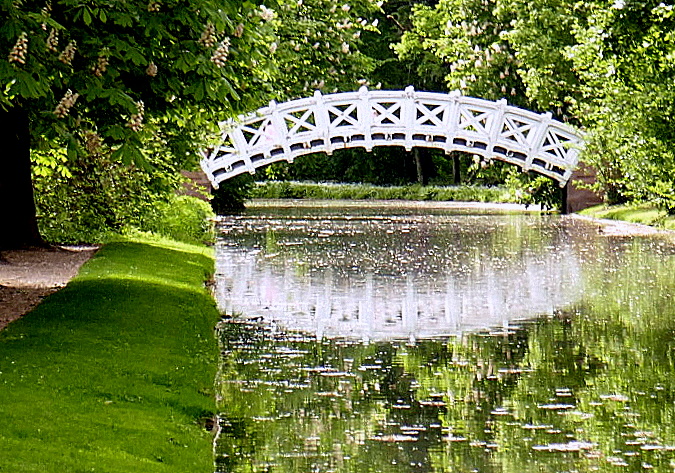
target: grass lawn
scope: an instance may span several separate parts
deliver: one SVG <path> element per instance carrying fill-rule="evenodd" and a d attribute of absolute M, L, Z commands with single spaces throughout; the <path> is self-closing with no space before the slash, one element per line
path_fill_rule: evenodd
<path fill-rule="evenodd" d="M 213 257 L 206 248 L 167 242 L 135 240 L 107 244 L 89 261 L 67 287 L 51 296 L 33 311 L 0 333 L 0 472 L 107 472 L 134 473 L 147 472 L 196 473 L 213 471 L 212 438 L 204 423 L 215 414 L 214 381 L 218 363 L 218 349 L 213 330 L 219 316 L 214 303 L 203 283 L 213 272 Z"/>
<path fill-rule="evenodd" d="M 675 230 L 675 216 L 669 216 L 664 210 L 660 210 L 652 206 L 644 205 L 616 205 L 612 206 L 600 205 L 583 210 L 579 213 L 590 217 L 624 221 L 632 223 L 637 223 L 662 228 L 669 230 Z"/>

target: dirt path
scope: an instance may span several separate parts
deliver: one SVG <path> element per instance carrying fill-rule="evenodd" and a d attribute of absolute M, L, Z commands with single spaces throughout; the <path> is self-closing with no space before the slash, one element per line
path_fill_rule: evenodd
<path fill-rule="evenodd" d="M 0 330 L 38 305 L 44 297 L 65 286 L 70 279 L 76 275 L 81 265 L 95 253 L 96 247 L 61 247 L 53 250 L 24 250 L 8 251 L 0 253 Z"/>

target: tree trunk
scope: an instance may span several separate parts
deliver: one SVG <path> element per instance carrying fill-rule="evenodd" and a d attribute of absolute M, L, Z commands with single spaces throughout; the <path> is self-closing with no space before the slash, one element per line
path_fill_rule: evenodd
<path fill-rule="evenodd" d="M 424 186 L 428 185 L 430 177 L 435 176 L 435 170 L 432 156 L 428 148 L 419 148 L 417 147 L 413 149 L 413 155 L 415 163 L 417 181 L 420 185 Z"/>
<path fill-rule="evenodd" d="M 425 179 L 422 162 L 421 152 L 419 148 L 413 148 L 413 153 L 416 167 L 417 183 L 423 186 L 425 185 Z"/>
<path fill-rule="evenodd" d="M 16 249 L 39 246 L 46 246 L 38 230 L 32 182 L 30 154 L 30 129 L 28 115 L 22 108 L 16 107 L 8 110 L 0 110 L 0 139 L 3 149 L 0 153 L 0 220 L 1 224 L 0 237 L 0 250 Z"/>
<path fill-rule="evenodd" d="M 460 153 L 454 152 L 452 153 L 453 165 L 453 184 L 457 185 L 461 184 L 461 162 L 459 154 Z"/>

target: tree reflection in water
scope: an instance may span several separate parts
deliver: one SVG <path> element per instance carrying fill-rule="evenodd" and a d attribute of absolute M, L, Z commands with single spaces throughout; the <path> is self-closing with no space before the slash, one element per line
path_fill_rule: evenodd
<path fill-rule="evenodd" d="M 530 254 L 532 246 L 546 252 L 553 234 L 578 262 L 577 280 L 583 289 L 578 299 L 528 322 L 510 324 L 508 330 L 467 331 L 450 336 L 414 341 L 317 339 L 316 335 L 282 331 L 261 322 L 226 321 L 221 330 L 224 358 L 220 387 L 222 400 L 222 432 L 218 447 L 217 471 L 230 472 L 508 472 L 674 471 L 675 461 L 675 407 L 673 395 L 675 255 L 672 244 L 655 238 L 643 239 L 596 237 L 593 228 L 563 219 L 548 219 L 544 222 L 526 223 L 526 249 L 504 248 L 500 231 L 515 231 L 502 225 L 485 239 L 503 245 L 495 250 L 503 258 L 509 254 Z M 481 254 L 489 254 L 485 246 L 480 247 Z"/>

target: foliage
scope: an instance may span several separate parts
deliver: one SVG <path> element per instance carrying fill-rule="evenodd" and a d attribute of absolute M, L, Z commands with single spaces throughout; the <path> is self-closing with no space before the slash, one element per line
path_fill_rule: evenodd
<path fill-rule="evenodd" d="M 213 389 L 218 350 L 212 331 L 219 315 L 203 283 L 213 272 L 213 257 L 206 248 L 146 239 L 113 243 L 102 248 L 67 287 L 45 300 L 37 309 L 0 332 L 0 414 L 3 420 L 0 430 L 0 470 L 16 472 L 38 471 L 51 472 L 100 470 L 110 472 L 213 472 L 212 435 L 204 429 L 205 421 L 213 416 L 215 409 Z"/>
<path fill-rule="evenodd" d="M 492 100 L 510 96 L 515 100 L 522 96 L 522 83 L 515 71 L 515 58 L 514 53 L 508 42 L 503 39 L 501 34 L 505 26 L 501 18 L 497 17 L 493 1 L 473 0 L 442 0 L 434 6 L 418 5 L 413 12 L 413 29 L 404 34 L 400 43 L 395 46 L 395 50 L 402 59 L 419 60 L 420 73 L 443 74 L 443 80 L 447 88 L 461 91 L 467 95 L 472 95 Z"/>
<path fill-rule="evenodd" d="M 86 155 L 78 157 L 75 161 L 69 161 L 64 151 L 33 153 L 35 162 L 33 169 L 40 230 L 47 241 L 62 243 L 103 242 L 111 232 L 121 232 L 132 227 L 143 228 L 146 219 L 157 212 L 157 207 L 172 196 L 180 183 L 177 170 L 168 162 L 154 158 L 151 166 L 145 169 L 132 164 L 125 164 L 111 159 L 110 155 Z"/>
<path fill-rule="evenodd" d="M 412 19 L 413 28 L 405 33 L 395 48 L 401 59 L 416 60 L 421 71 L 437 74 L 443 73 L 446 87 L 459 89 L 467 94 L 490 98 L 508 97 L 513 103 L 540 111 L 550 111 L 558 117 L 584 127 L 587 133 L 587 146 L 581 159 L 597 168 L 601 188 L 610 202 L 648 201 L 672 213 L 675 209 L 675 135 L 672 131 L 675 98 L 673 90 L 675 42 L 673 7 L 657 1 L 605 0 L 598 2 L 579 2 L 571 0 L 441 0 L 434 6 L 419 6 L 414 9 Z"/>
<path fill-rule="evenodd" d="M 672 6 L 654 2 L 617 2 L 590 9 L 584 25 L 581 21 L 575 29 L 579 43 L 567 51 L 584 84 L 584 100 L 579 109 L 586 118 L 590 133 L 588 161 L 599 169 L 602 186 L 612 192 L 613 201 L 631 200 L 651 202 L 672 213 L 675 209 L 675 136 L 672 132 L 672 118 L 675 114 L 674 93 L 669 85 L 675 77 L 675 66 L 672 60 L 675 49 L 674 20 Z"/>
<path fill-rule="evenodd" d="M 68 170 L 56 184 L 43 180 L 38 189 L 43 224 L 50 236 L 64 241 L 97 240 L 108 230 L 117 231 L 129 221 L 143 218 L 143 208 L 134 215 L 133 206 L 145 204 L 140 196 L 152 196 L 144 206 L 153 206 L 158 198 L 167 199 L 172 189 L 155 187 L 157 173 L 149 168 L 159 166 L 162 178 L 177 169 L 190 169 L 217 128 L 218 121 L 259 106 L 270 94 L 269 79 L 276 69 L 267 47 L 274 37 L 274 10 L 245 0 L 224 3 L 210 0 L 189 3 L 172 1 L 119 2 L 63 0 L 39 2 L 3 2 L 0 6 L 0 50 L 6 51 L 0 62 L 0 104 L 3 120 L 27 116 L 25 128 L 9 137 L 14 173 L 26 172 L 21 176 L 4 175 L 0 182 L 3 194 L 21 196 L 15 211 L 3 212 L 5 224 L 16 229 L 19 238 L 2 240 L 4 245 L 21 245 L 21 239 L 39 241 L 32 227 L 34 207 L 30 199 L 27 156 L 29 146 L 34 162 L 44 170 Z M 76 206 L 56 215 L 60 198 Z M 31 132 L 33 139 L 18 139 Z M 87 197 L 77 199 L 83 188 Z"/>
<path fill-rule="evenodd" d="M 245 208 L 245 201 L 250 198 L 251 192 L 254 182 L 253 177 L 249 174 L 242 174 L 220 183 L 219 188 L 214 190 L 211 202 L 212 207 L 216 214 L 223 215 L 241 211 Z"/>
<path fill-rule="evenodd" d="M 44 153 L 33 153 L 37 162 L 33 167 L 40 230 L 48 242 L 63 243 L 100 243 L 108 240 L 116 233 L 127 233 L 135 231 L 147 231 L 189 243 L 212 242 L 214 234 L 211 218 L 213 214 L 208 203 L 192 197 L 176 195 L 182 181 L 178 172 L 170 163 L 153 156 L 153 161 L 149 167 L 144 169 L 132 164 L 127 165 L 111 159 L 109 155 L 97 155 L 81 156 L 74 162 L 69 162 L 64 152 L 53 151 L 43 160 Z"/>
<path fill-rule="evenodd" d="M 427 70 L 420 66 L 421 59 L 417 58 L 411 60 L 401 59 L 393 53 L 391 46 L 399 42 L 404 32 L 412 29 L 412 15 L 413 9 L 421 5 L 434 5 L 437 0 L 387 0 L 382 6 L 382 10 L 375 14 L 378 21 L 379 32 L 366 31 L 363 35 L 362 51 L 376 60 L 375 68 L 370 75 L 372 77 L 371 84 L 382 84 L 382 89 L 401 90 L 412 84 L 416 90 L 444 90 L 443 75 L 440 71 L 435 69 Z"/>
<path fill-rule="evenodd" d="M 342 92 L 354 90 L 363 85 L 369 85 L 368 76 L 375 66 L 375 60 L 361 50 L 366 46 L 362 41 L 362 34 L 366 31 L 376 33 L 379 20 L 373 17 L 380 9 L 382 3 L 371 0 L 353 0 L 347 3 L 335 0 L 282 1 L 277 16 L 273 23 L 276 29 L 277 40 L 270 44 L 270 52 L 274 53 L 280 73 L 275 76 L 272 83 L 274 98 L 283 100 L 309 96 L 316 90 L 326 93 Z"/>
<path fill-rule="evenodd" d="M 187 4 L 176 2 L 82 2 L 65 0 L 45 3 L 2 3 L 2 14 L 7 19 L 0 28 L 0 48 L 10 54 L 0 62 L 1 104 L 3 108 L 21 107 L 30 113 L 34 126 L 33 132 L 38 145 L 45 147 L 66 146 L 71 159 L 78 155 L 106 144 L 113 148 L 113 158 L 142 162 L 146 156 L 146 142 L 160 137 L 167 152 L 193 149 L 203 141 L 204 132 L 215 118 L 248 108 L 260 98 L 270 58 L 259 48 L 272 33 L 263 13 L 256 5 L 244 1 L 223 3 L 209 1 Z M 186 158 L 177 153 L 175 157 L 181 160 Z"/>
<path fill-rule="evenodd" d="M 215 239 L 214 213 L 209 203 L 196 197 L 183 195 L 173 195 L 167 201 L 159 202 L 153 213 L 145 219 L 140 229 L 147 231 L 178 241 L 195 244 L 213 243 Z"/>
<path fill-rule="evenodd" d="M 509 191 L 503 188 L 474 186 L 443 187 L 414 185 L 404 186 L 377 186 L 362 184 L 339 184 L 317 183 L 282 181 L 270 181 L 259 184 L 252 189 L 251 198 L 270 199 L 336 199 L 359 200 L 364 199 L 371 200 L 418 200 L 451 201 L 500 202 L 512 202 Z"/>
<path fill-rule="evenodd" d="M 27 111 L 33 124 L 33 160 L 40 172 L 65 172 L 55 187 L 45 179 L 36 185 L 43 226 L 49 239 L 65 241 L 98 240 L 109 230 L 116 231 L 130 220 L 141 219 L 144 212 L 130 216 L 132 205 L 166 200 L 171 188 L 146 190 L 143 173 L 155 174 L 149 167 L 160 165 L 162 175 L 169 169 L 191 169 L 200 151 L 214 135 L 218 121 L 259 107 L 265 100 L 304 96 L 311 90 L 351 90 L 368 83 L 367 75 L 375 66 L 375 60 L 362 52 L 362 32 L 377 34 L 378 13 L 383 2 L 359 0 L 348 3 L 314 1 L 275 1 L 271 7 L 243 0 L 223 3 L 209 0 L 187 3 L 153 1 L 130 3 L 90 2 L 86 4 L 72 0 L 54 2 L 3 3 L 0 12 L 7 20 L 0 28 L 0 49 L 7 51 L 6 60 L 0 61 L 0 107 Z M 66 208 L 57 216 L 58 200 L 72 200 L 85 187 L 88 195 L 79 210 Z M 97 177 L 112 185 L 93 186 L 92 160 L 103 158 Z M 121 169 L 141 170 L 133 179 L 125 180 Z M 120 200 L 122 194 L 139 196 Z"/>

